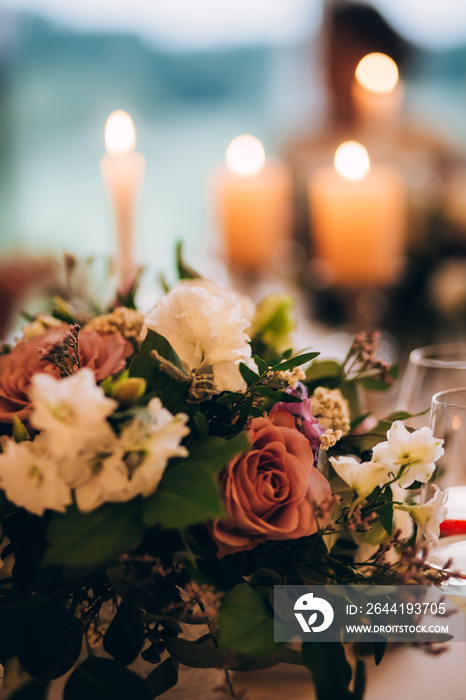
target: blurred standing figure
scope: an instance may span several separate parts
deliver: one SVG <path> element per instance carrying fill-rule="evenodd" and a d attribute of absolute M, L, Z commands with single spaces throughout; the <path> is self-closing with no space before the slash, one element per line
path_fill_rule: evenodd
<path fill-rule="evenodd" d="M 378 52 L 390 56 L 398 66 L 401 73 L 405 67 L 409 52 L 408 45 L 375 9 L 368 5 L 332 1 L 325 5 L 324 28 L 325 44 L 323 54 L 323 67 L 329 103 L 327 124 L 330 129 L 336 126 L 353 126 L 357 119 L 354 109 L 352 97 L 352 87 L 357 66 L 360 60 L 369 53 Z"/>
<path fill-rule="evenodd" d="M 367 5 L 333 0 L 324 4 L 325 10 L 322 28 L 320 57 L 323 82 L 326 92 L 326 106 L 323 123 L 318 129 L 295 136 L 285 147 L 285 156 L 293 171 L 296 236 L 299 243 L 307 249 L 309 245 L 309 215 L 307 199 L 307 182 L 310 170 L 319 165 L 332 163 L 335 149 L 344 141 L 356 138 L 358 125 L 352 97 L 352 88 L 356 68 L 360 60 L 368 53 L 379 52 L 389 55 L 403 71 L 408 54 L 408 45 L 390 26 L 375 9 Z"/>

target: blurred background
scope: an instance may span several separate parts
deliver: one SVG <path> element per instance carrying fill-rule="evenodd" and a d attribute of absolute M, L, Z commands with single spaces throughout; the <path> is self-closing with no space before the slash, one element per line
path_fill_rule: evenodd
<path fill-rule="evenodd" d="M 146 175 L 138 215 L 137 237 L 140 261 L 163 273 L 172 269 L 175 240 L 183 239 L 186 258 L 206 270 L 222 248 L 221 225 L 215 217 L 216 195 L 207 187 L 231 140 L 240 134 L 253 134 L 263 142 L 267 157 L 281 157 L 293 174 L 294 225 L 290 237 L 264 270 L 246 268 L 243 286 L 263 272 L 292 277 L 306 297 L 310 314 L 324 323 L 379 324 L 408 338 L 408 346 L 462 334 L 466 309 L 466 31 L 466 4 L 461 0 L 444 0 L 441 4 L 416 0 L 375 0 L 354 9 L 353 3 L 312 0 L 211 0 L 158 2 L 109 0 L 1 0 L 0 15 L 0 253 L 69 251 L 80 256 L 109 255 L 115 245 L 110 207 L 103 186 L 99 163 L 105 151 L 104 124 L 111 111 L 122 108 L 132 116 L 137 132 L 137 149 L 146 159 Z M 390 161 L 402 181 L 408 209 L 402 264 L 395 278 L 358 284 L 338 283 L 315 253 L 303 179 L 331 159 L 337 142 L 362 134 L 378 160 Z M 361 56 L 370 51 L 383 51 L 396 60 L 403 83 L 403 102 L 393 123 L 380 119 L 368 125 L 351 111 L 348 80 Z"/>

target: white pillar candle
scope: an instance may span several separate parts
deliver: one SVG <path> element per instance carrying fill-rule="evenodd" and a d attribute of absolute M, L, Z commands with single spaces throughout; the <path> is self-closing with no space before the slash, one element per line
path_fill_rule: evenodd
<path fill-rule="evenodd" d="M 228 262 L 234 267 L 250 270 L 264 269 L 269 265 L 278 247 L 289 239 L 291 228 L 291 176 L 286 166 L 278 161 L 266 160 L 262 143 L 251 135 L 242 135 L 233 140 L 228 147 L 225 166 L 218 167 L 212 175 L 211 186 L 217 212 L 218 225 L 223 236 Z"/>
<path fill-rule="evenodd" d="M 116 246 L 115 267 L 117 279 L 118 289 L 123 295 L 131 288 L 137 274 L 135 228 L 135 216 L 137 199 L 141 188 L 145 170 L 145 160 L 143 156 L 134 150 L 136 141 L 135 129 L 131 118 L 125 111 L 116 111 L 109 116 L 105 129 L 105 140 L 107 152 L 101 159 L 101 169 L 103 180 L 109 195 L 114 213 L 116 233 Z"/>
<path fill-rule="evenodd" d="M 323 261 L 329 273 L 329 282 L 335 286 L 355 288 L 390 285 L 395 281 L 403 261 L 406 221 L 405 199 L 402 181 L 395 169 L 382 165 L 371 166 L 367 151 L 361 144 L 351 141 L 343 144 L 337 149 L 333 166 L 322 167 L 313 172 L 309 179 L 309 195 L 310 213 L 316 257 Z"/>

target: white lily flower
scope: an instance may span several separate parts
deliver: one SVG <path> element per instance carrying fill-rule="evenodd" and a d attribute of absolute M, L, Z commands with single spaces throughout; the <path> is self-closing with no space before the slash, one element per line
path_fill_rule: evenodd
<path fill-rule="evenodd" d="M 397 480 L 398 486 L 407 487 L 416 481 L 423 483 L 429 480 L 435 470 L 435 462 L 444 454 L 443 440 L 433 437 L 431 428 L 425 427 L 410 433 L 401 421 L 395 421 L 387 433 L 387 441 L 377 444 L 373 450 L 373 462 L 382 463 L 390 467 L 394 477 L 402 470 L 401 475 Z"/>
<path fill-rule="evenodd" d="M 384 464 L 371 461 L 369 462 L 360 462 L 355 457 L 340 456 L 339 458 L 331 457 L 329 461 L 336 472 L 345 483 L 362 498 L 366 498 L 377 486 L 381 486 L 390 479 L 388 468 Z"/>
<path fill-rule="evenodd" d="M 83 369 L 68 377 L 59 379 L 44 373 L 34 375 L 30 393 L 34 411 L 31 416 L 31 423 L 35 428 L 47 431 L 50 451 L 56 456 L 69 458 L 78 452 L 87 441 L 108 439 L 111 430 L 106 419 L 118 406 L 117 402 L 105 396 L 103 389 L 96 385 L 94 374 L 90 369 Z"/>
<path fill-rule="evenodd" d="M 446 500 L 446 494 L 439 489 L 436 485 L 433 485 L 435 492 L 433 497 L 424 504 L 420 505 L 406 506 L 394 506 L 398 509 L 407 511 L 414 521 L 423 532 L 428 543 L 432 544 L 438 540 L 440 532 L 440 524 L 447 518 L 448 510 L 445 504 Z"/>
<path fill-rule="evenodd" d="M 40 434 L 33 442 L 28 441 L 17 443 L 12 439 L 3 445 L 3 451 L 0 455 L 0 486 L 5 492 L 9 500 L 16 504 L 41 517 L 46 509 L 64 512 L 72 502 L 71 492 L 69 487 L 60 475 L 57 462 L 47 450 L 48 441 Z"/>

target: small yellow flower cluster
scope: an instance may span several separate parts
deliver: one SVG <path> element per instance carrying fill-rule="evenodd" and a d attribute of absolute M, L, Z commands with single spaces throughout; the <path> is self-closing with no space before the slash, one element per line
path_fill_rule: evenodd
<path fill-rule="evenodd" d="M 124 307 L 117 307 L 113 312 L 93 318 L 85 325 L 85 330 L 94 330 L 103 333 L 114 333 L 118 332 L 124 337 L 129 340 L 137 340 L 140 338 L 144 322 L 145 315 L 135 310 Z"/>
<path fill-rule="evenodd" d="M 22 333 L 23 335 L 23 339 L 32 340 L 43 335 L 47 329 L 54 327 L 60 328 L 62 322 L 55 318 L 47 314 L 38 314 L 36 318 L 23 329 Z"/>
<path fill-rule="evenodd" d="M 326 451 L 335 445 L 338 440 L 340 440 L 343 435 L 343 430 L 337 430 L 327 429 L 320 437 L 320 448 Z"/>
<path fill-rule="evenodd" d="M 276 376 L 287 383 L 289 387 L 294 388 L 297 382 L 301 381 L 305 379 L 305 373 L 301 368 L 297 367 L 292 370 L 277 371 Z"/>
<path fill-rule="evenodd" d="M 334 431 L 341 431 L 343 436 L 350 431 L 350 415 L 348 402 L 343 396 L 339 389 L 335 389 L 331 390 L 324 387 L 317 387 L 311 397 L 312 414 L 316 418 L 324 429 L 330 429 Z"/>

